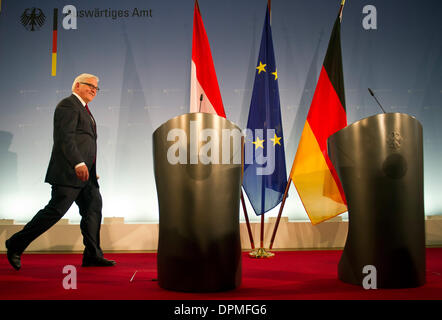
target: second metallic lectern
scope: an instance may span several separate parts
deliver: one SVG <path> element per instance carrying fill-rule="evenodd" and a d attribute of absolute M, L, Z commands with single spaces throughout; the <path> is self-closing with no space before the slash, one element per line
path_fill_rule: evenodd
<path fill-rule="evenodd" d="M 329 156 L 340 178 L 348 204 L 349 223 L 347 239 L 338 267 L 338 278 L 345 282 L 363 286 L 363 280 L 368 274 L 366 267 L 376 270 L 377 288 L 401 288 L 416 287 L 425 284 L 425 225 L 423 187 L 423 158 L 422 125 L 413 117 L 400 113 L 388 113 L 373 116 L 360 120 L 337 132 L 328 139 Z"/>
<path fill-rule="evenodd" d="M 241 248 L 239 222 L 239 207 L 241 184 L 243 140 L 241 130 L 231 122 L 214 114 L 200 113 L 189 113 L 174 118 L 161 125 L 153 134 L 153 149 L 155 177 L 159 204 L 159 234 L 157 264 L 159 286 L 165 289 L 192 292 L 210 292 L 230 290 L 239 287 L 241 280 Z"/>

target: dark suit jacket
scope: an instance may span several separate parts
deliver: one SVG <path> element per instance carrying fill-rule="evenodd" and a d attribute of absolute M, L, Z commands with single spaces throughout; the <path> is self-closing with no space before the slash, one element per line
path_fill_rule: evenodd
<path fill-rule="evenodd" d="M 53 142 L 52 152 L 46 176 L 44 181 L 54 185 L 59 185 L 75 187 L 83 187 L 87 182 L 82 182 L 76 175 L 74 166 L 84 161 L 89 169 L 89 179 L 98 186 L 96 177 L 95 164 L 97 148 L 97 137 L 94 123 L 87 111 L 76 96 L 72 95 L 60 101 L 56 107 L 54 115 Z"/>

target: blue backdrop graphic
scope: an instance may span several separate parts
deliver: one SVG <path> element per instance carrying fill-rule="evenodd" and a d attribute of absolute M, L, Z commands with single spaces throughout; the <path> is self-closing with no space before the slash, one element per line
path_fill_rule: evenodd
<path fill-rule="evenodd" d="M 74 77 L 83 71 L 100 76 L 100 93 L 90 106 L 98 125 L 98 170 L 104 202 L 103 213 L 105 217 L 122 216 L 129 222 L 158 222 L 158 210 L 152 162 L 152 132 L 166 120 L 189 111 L 190 68 L 192 39 L 193 0 L 127 0 L 123 1 L 1 0 L 0 20 L 0 218 L 26 222 L 49 200 L 50 186 L 43 183 L 52 144 L 52 124 L 54 108 L 58 101 L 69 94 Z M 425 207 L 427 215 L 442 214 L 442 198 L 439 194 L 442 171 L 439 164 L 442 154 L 442 132 L 439 128 L 442 121 L 442 42 L 440 38 L 442 2 L 437 0 L 410 1 L 348 0 L 344 9 L 341 35 L 348 124 L 381 111 L 366 89 L 372 87 L 388 112 L 402 112 L 415 116 L 424 126 Z M 291 167 L 325 53 L 327 43 L 340 1 L 320 0 L 303 1 L 273 0 L 272 5 L 272 28 L 275 56 L 278 66 L 278 76 L 288 172 Z M 266 0 L 199 0 L 200 9 L 210 43 L 227 117 L 242 128 L 246 127 L 258 55 Z M 44 24 L 31 32 L 21 24 L 20 18 L 26 8 L 40 8 L 46 17 Z M 52 25 L 54 7 L 59 9 L 57 77 L 51 77 Z M 283 214 L 291 219 L 308 219 L 295 191 L 292 187 Z M 64 30 L 62 9 L 67 5 L 74 5 L 78 12 L 77 29 Z M 369 4 L 377 11 L 376 29 L 364 29 L 368 14 L 362 11 Z M 80 218 L 74 205 L 65 217 L 76 222 Z M 269 215 L 276 215 L 278 206 Z M 250 215 L 251 220 L 259 218 Z"/>

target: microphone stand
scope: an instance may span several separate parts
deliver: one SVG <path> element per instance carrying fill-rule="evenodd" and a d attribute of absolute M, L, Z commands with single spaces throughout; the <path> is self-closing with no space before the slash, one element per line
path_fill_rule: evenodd
<path fill-rule="evenodd" d="M 383 113 L 387 113 L 386 112 L 378 100 L 374 94 L 374 93 L 369 87 L 368 89 L 369 93 L 373 96 L 377 103 L 380 107 L 383 112 Z"/>
<path fill-rule="evenodd" d="M 203 94 L 201 94 L 200 98 L 200 102 L 199 111 L 197 112 L 201 112 L 201 106 L 203 98 Z"/>

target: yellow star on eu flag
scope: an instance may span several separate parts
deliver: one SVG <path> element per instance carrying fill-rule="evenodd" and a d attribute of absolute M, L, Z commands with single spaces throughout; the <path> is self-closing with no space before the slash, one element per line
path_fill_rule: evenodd
<path fill-rule="evenodd" d="M 273 140 L 273 146 L 277 145 L 275 144 L 281 145 L 280 141 L 282 138 L 283 137 L 278 137 L 275 132 L 274 136 L 275 137 L 270 139 L 272 142 Z"/>
<path fill-rule="evenodd" d="M 265 69 L 266 65 L 267 64 L 262 64 L 261 60 L 259 63 L 259 66 L 256 67 L 257 71 L 258 69 L 258 73 L 259 75 L 262 71 L 265 72 L 267 71 Z"/>
<path fill-rule="evenodd" d="M 275 81 L 278 77 L 277 73 L 277 69 L 274 71 L 276 72 L 270 73 L 275 76 L 275 80 L 274 78 Z"/>
<path fill-rule="evenodd" d="M 257 140 L 251 143 L 255 144 L 255 150 L 259 148 L 260 147 L 264 149 L 263 143 L 265 140 L 266 139 L 260 140 L 259 136 L 258 138 L 257 136 Z"/>

